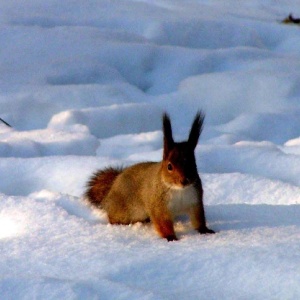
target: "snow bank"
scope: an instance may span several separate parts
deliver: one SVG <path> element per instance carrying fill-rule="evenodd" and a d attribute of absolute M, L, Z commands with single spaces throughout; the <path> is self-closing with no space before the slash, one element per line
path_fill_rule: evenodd
<path fill-rule="evenodd" d="M 15 232 L 2 238 L 1 281 L 0 286 L 4 299 L 30 297 L 54 299 L 85 297 L 94 299 L 115 297 L 121 299 L 162 299 L 174 297 L 183 298 L 187 295 L 193 298 L 199 298 L 203 295 L 214 298 L 241 298 L 247 295 L 270 298 L 274 296 L 281 298 L 297 296 L 299 292 L 297 264 L 299 260 L 297 253 L 299 229 L 298 206 L 236 205 L 209 206 L 207 210 L 212 226 L 221 231 L 213 236 L 200 236 L 193 232 L 185 222 L 177 224 L 176 230 L 180 232 L 181 241 L 177 243 L 168 243 L 155 235 L 151 226 L 137 224 L 133 226 L 108 226 L 104 216 L 96 216 L 75 198 L 45 191 L 28 197 L 10 197 L 1 202 L 1 211 L 0 220 L 9 219 L 17 226 L 22 225 L 22 231 Z"/>
<path fill-rule="evenodd" d="M 113 105 L 108 107 L 92 108 L 78 110 L 66 111 L 54 116 L 49 123 L 49 128 L 60 129 L 67 129 L 73 125 L 82 124 L 87 126 L 93 135 L 99 138 L 107 138 L 119 134 L 134 133 L 155 130 L 159 129 L 161 126 L 161 119 L 162 111 L 158 108 L 152 105 L 144 104 L 125 104 L 123 105 Z"/>
<path fill-rule="evenodd" d="M 0 53 L 0 117 L 11 124 L 12 129 L 0 122 L 0 251 L 0 299 L 292 299 L 300 297 L 299 283 L 300 187 L 300 120 L 299 26 L 280 24 L 282 19 L 300 10 L 297 2 L 255 0 L 248 3 L 209 1 L 154 1 L 62 1 L 51 0 L 44 2 L 33 0 L 23 3 L 12 1 L 0 1 L 0 41 L 3 46 Z M 83 197 L 86 182 L 95 170 L 109 166 L 125 166 L 145 160 L 160 161 L 162 154 L 161 114 L 166 110 L 171 116 L 175 140 L 181 141 L 187 138 L 193 118 L 200 108 L 206 112 L 205 127 L 195 153 L 205 193 L 204 202 L 209 226 L 218 232 L 212 236 L 201 236 L 193 231 L 187 219 L 176 219 L 175 228 L 180 241 L 169 243 L 159 238 L 150 224 L 136 224 L 129 226 L 109 226 L 105 213 L 90 208 Z"/>

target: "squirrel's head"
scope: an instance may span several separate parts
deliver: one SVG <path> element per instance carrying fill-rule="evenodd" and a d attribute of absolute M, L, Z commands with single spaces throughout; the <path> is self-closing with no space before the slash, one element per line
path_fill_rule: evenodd
<path fill-rule="evenodd" d="M 194 151 L 197 145 L 199 137 L 201 133 L 205 116 L 203 112 L 199 111 L 196 115 L 189 134 L 188 140 L 183 142 L 174 142 L 172 132 L 171 122 L 169 116 L 165 113 L 163 116 L 163 127 L 164 145 L 162 165 L 162 178 L 165 184 L 172 188 L 183 188 L 192 184 L 198 179 L 198 175 Z"/>

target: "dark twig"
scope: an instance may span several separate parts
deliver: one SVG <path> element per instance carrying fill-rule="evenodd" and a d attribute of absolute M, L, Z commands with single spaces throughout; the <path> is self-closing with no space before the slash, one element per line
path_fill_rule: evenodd
<path fill-rule="evenodd" d="M 11 127 L 11 125 L 9 124 L 1 118 L 0 117 L 0 121 L 1 121 L 6 125 L 9 127 Z"/>
<path fill-rule="evenodd" d="M 300 24 L 300 18 L 294 18 L 291 13 L 287 18 L 285 18 L 282 22 L 286 24 L 292 23 L 293 24 Z"/>

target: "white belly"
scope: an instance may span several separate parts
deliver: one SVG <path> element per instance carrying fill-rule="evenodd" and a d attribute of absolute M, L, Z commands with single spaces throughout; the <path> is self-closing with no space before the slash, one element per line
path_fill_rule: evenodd
<path fill-rule="evenodd" d="M 179 189 L 170 189 L 169 194 L 170 192 L 170 196 L 168 206 L 173 215 L 175 216 L 183 214 L 188 213 L 193 206 L 197 205 L 198 201 L 198 196 L 196 191 L 194 187 L 190 186 L 185 188 Z"/>

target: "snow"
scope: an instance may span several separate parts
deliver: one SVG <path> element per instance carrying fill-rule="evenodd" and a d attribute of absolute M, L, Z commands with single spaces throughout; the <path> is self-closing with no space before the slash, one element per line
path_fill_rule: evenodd
<path fill-rule="evenodd" d="M 0 123 L 0 281 L 0 299 L 259 299 L 296 299 L 300 297 L 299 251 L 300 243 L 300 50 L 300 26 L 279 23 L 292 12 L 296 18 L 300 11 L 299 1 L 268 0 L 240 1 L 199 0 L 179 1 L 175 0 L 77 1 L 0 1 L 0 117 L 13 127 Z M 83 197 L 87 180 L 97 169 L 109 166 L 124 166 L 147 160 L 160 161 L 162 154 L 161 114 L 166 110 L 171 116 L 175 140 L 186 140 L 194 116 L 200 108 L 206 112 L 205 127 L 195 153 L 200 174 L 204 187 L 204 200 L 208 226 L 216 231 L 215 235 L 198 235 L 184 218 L 177 219 L 175 226 L 179 241 L 170 243 L 160 238 L 150 224 L 123 226 L 110 225 L 104 212 L 91 208 Z"/>

